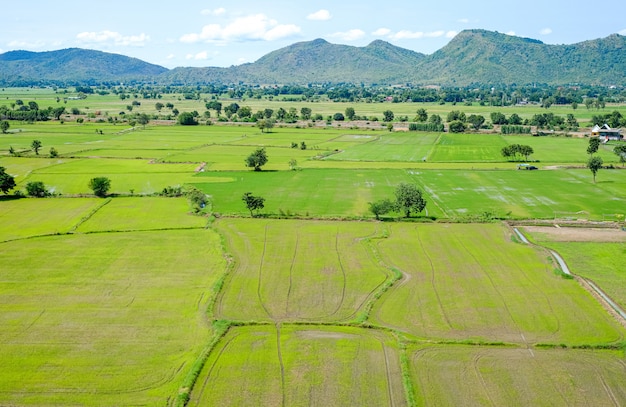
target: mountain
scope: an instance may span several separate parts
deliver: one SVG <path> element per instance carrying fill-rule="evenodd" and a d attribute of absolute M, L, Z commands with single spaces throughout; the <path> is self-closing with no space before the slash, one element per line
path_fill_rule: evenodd
<path fill-rule="evenodd" d="M 215 78 L 221 81 L 236 83 L 240 81 L 258 84 L 280 83 L 280 84 L 333 82 L 374 83 L 391 83 L 402 82 L 407 68 L 415 65 L 425 58 L 425 55 L 401 48 L 379 40 L 373 42 L 365 47 L 360 47 L 332 44 L 322 39 L 306 42 L 300 42 L 272 52 L 262 57 L 254 63 L 227 68 L 177 68 L 159 78 L 161 82 L 191 82 L 206 81 Z"/>
<path fill-rule="evenodd" d="M 166 68 L 126 56 L 98 51 L 74 48 L 45 52 L 11 51 L 0 55 L 0 83 L 13 84 L 21 81 L 64 82 L 95 82 L 141 80 L 152 78 L 166 72 Z"/>
<path fill-rule="evenodd" d="M 576 83 L 599 84 L 624 84 L 626 80 L 626 37 L 615 34 L 603 39 L 593 40 L 571 45 L 548 45 L 537 40 L 513 36 L 482 30 L 468 30 L 460 33 L 441 49 L 424 59 L 417 69 L 416 75 L 411 78 L 413 82 L 467 85 L 471 83 L 512 83 L 525 84 L 533 82 L 555 84 Z"/>
<path fill-rule="evenodd" d="M 544 83 L 555 85 L 573 83 L 613 85 L 626 85 L 626 37 L 616 34 L 604 38 L 568 45 L 550 45 L 534 39 L 524 38 L 483 30 L 466 30 L 460 33 L 445 46 L 431 55 L 426 55 L 395 46 L 384 41 L 377 40 L 364 47 L 332 44 L 322 39 L 296 43 L 269 53 L 255 62 L 226 68 L 211 67 L 201 68 L 180 67 L 170 70 L 129 57 L 92 50 L 72 49 L 39 53 L 24 51 L 14 51 L 0 54 L 0 85 L 39 82 L 93 83 L 147 80 L 163 84 L 181 84 L 194 85 L 206 83 L 289 84 L 327 83 L 402 84 L 460 86 L 475 84 L 514 84 Z"/>

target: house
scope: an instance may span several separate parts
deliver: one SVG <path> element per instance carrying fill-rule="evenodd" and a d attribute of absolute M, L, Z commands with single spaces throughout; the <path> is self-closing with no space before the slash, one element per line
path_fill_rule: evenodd
<path fill-rule="evenodd" d="M 591 134 L 598 137 L 605 142 L 611 140 L 619 140 L 617 141 L 624 139 L 621 133 L 621 129 L 612 129 L 607 123 L 602 126 L 595 125 L 592 130 Z"/>

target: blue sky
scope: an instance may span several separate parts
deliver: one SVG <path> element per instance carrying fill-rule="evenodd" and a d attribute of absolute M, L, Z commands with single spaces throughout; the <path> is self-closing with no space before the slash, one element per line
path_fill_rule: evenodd
<path fill-rule="evenodd" d="M 312 1 L 232 1 L 228 2 L 206 1 L 128 1 L 112 0 L 97 2 L 66 0 L 60 3 L 47 0 L 13 1 L 9 7 L 4 7 L 0 35 L 0 53 L 13 50 L 46 51 L 72 47 L 89 48 L 131 56 L 170 68 L 181 66 L 229 66 L 254 61 L 272 51 L 294 43 L 322 38 L 332 43 L 363 46 L 379 38 L 398 46 L 427 54 L 431 54 L 448 43 L 457 33 L 465 29 L 477 28 L 537 39 L 549 44 L 570 44 L 603 37 L 616 33 L 626 36 L 626 4 L 613 0 L 555 2 L 546 0 L 502 1 L 433 0 L 429 1 Z"/>

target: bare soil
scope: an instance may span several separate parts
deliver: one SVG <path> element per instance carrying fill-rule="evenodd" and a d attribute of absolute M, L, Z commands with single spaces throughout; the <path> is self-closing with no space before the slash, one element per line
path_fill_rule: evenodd
<path fill-rule="evenodd" d="M 524 229 L 531 233 L 540 233 L 549 236 L 550 240 L 558 242 L 626 242 L 626 232 L 620 229 L 598 228 L 568 227 L 531 226 L 524 226 Z"/>

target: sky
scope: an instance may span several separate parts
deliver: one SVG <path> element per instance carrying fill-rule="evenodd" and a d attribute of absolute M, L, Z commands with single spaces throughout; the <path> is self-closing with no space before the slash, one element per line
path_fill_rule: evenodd
<path fill-rule="evenodd" d="M 365 46 L 375 40 L 384 40 L 397 46 L 430 55 L 444 46 L 458 33 L 466 29 L 482 29 L 540 40 L 548 44 L 571 44 L 615 34 L 626 35 L 626 3 L 610 0 L 556 2 L 547 0 L 482 1 L 452 0 L 410 1 L 350 0 L 270 1 L 253 0 L 237 1 L 148 1 L 109 0 L 97 2 L 68 0 L 57 2 L 46 0 L 14 1 L 2 11 L 3 20 L 0 26 L 0 53 L 15 50 L 46 51 L 77 47 L 122 54 L 166 67 L 226 67 L 255 61 L 269 52 L 300 42 L 322 38 L 331 43 L 355 46 Z"/>

